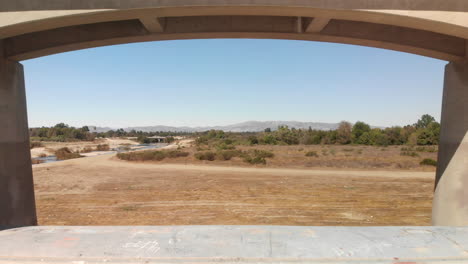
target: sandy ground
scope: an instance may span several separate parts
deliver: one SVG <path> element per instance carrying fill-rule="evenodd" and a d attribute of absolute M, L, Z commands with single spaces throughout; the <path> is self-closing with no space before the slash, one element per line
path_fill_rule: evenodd
<path fill-rule="evenodd" d="M 34 174 L 39 224 L 44 225 L 196 225 L 219 224 L 250 225 L 429 225 L 434 177 L 434 172 L 366 171 L 260 168 L 174 164 L 134 163 L 117 160 L 113 154 L 54 163 L 34 165 Z"/>
<path fill-rule="evenodd" d="M 31 154 L 32 158 L 36 158 L 43 154 L 50 155 L 54 155 L 54 151 L 61 148 L 66 147 L 73 151 L 78 151 L 83 149 L 86 147 L 91 147 L 95 148 L 98 144 L 108 144 L 111 149 L 116 148 L 123 145 L 138 145 L 139 143 L 132 140 L 117 138 L 106 138 L 104 139 L 99 139 L 92 142 L 81 141 L 79 142 L 43 142 L 44 147 L 37 148 L 31 149 Z M 92 152 L 94 153 L 83 153 L 82 156 L 96 156 L 104 153 Z"/>

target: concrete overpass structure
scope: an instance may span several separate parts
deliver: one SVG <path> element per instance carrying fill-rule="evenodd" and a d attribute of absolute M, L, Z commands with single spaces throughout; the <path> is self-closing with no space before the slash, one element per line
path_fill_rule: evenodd
<path fill-rule="evenodd" d="M 254 38 L 320 41 L 367 46 L 406 52 L 448 61 L 445 74 L 442 116 L 442 127 L 433 212 L 433 225 L 468 226 L 468 45 L 468 0 L 414 0 L 410 1 L 396 0 L 68 0 L 16 0 L 0 2 L 0 226 L 7 228 L 37 225 L 28 131 L 23 67 L 18 61 L 69 51 L 101 46 L 136 42 L 183 39 L 236 38 Z"/>

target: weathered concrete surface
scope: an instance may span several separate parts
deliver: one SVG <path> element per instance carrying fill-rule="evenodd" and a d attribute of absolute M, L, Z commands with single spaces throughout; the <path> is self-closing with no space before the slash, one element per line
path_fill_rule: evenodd
<path fill-rule="evenodd" d="M 34 225 L 37 223 L 36 218 L 33 181 L 32 174 L 31 160 L 29 146 L 29 135 L 27 121 L 26 101 L 23 68 L 21 64 L 0 58 L 0 228 L 4 227 L 25 226 Z"/>
<path fill-rule="evenodd" d="M 441 2 L 430 0 L 410 1 L 388 0 L 373 1 L 353 0 L 316 1 L 304 0 L 189 0 L 171 1 L 149 0 L 117 0 L 95 1 L 91 0 L 49 1 L 22 0 L 0 2 L 0 39 L 6 39 L 6 56 L 11 59 L 22 60 L 63 52 L 93 47 L 134 42 L 181 39 L 208 38 L 259 38 L 292 39 L 333 42 L 368 46 L 401 51 L 452 61 L 464 61 L 466 53 L 465 43 L 468 38 L 468 6 L 466 0 L 453 0 Z M 245 21 L 249 16 L 251 21 Z"/>
<path fill-rule="evenodd" d="M 335 263 L 401 263 L 468 263 L 468 228 L 416 227 L 371 227 L 367 228 L 349 227 L 299 227 L 277 226 L 161 226 L 157 227 L 31 227 L 8 230 L 0 232 L 0 263 L 159 263 Z"/>
<path fill-rule="evenodd" d="M 434 197 L 433 210 L 433 223 L 436 225 L 468 225 L 468 115 L 468 64 L 461 64 L 451 63 L 446 66 L 442 111 L 441 132 L 436 183 L 436 189 Z"/>

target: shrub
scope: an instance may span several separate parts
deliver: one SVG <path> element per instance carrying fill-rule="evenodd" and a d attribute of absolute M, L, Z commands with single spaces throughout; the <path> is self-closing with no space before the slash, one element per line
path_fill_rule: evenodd
<path fill-rule="evenodd" d="M 220 143 L 215 146 L 217 150 L 230 150 L 235 149 L 235 146 L 227 143 L 225 142 L 221 142 L 223 143 Z"/>
<path fill-rule="evenodd" d="M 251 164 L 261 164 L 265 165 L 266 163 L 266 159 L 262 157 L 253 157 L 253 158 L 249 156 L 248 156 L 244 158 L 244 161 Z"/>
<path fill-rule="evenodd" d="M 41 158 L 44 158 L 48 156 L 47 154 L 43 153 L 39 154 L 40 159 Z"/>
<path fill-rule="evenodd" d="M 175 151 L 168 151 L 166 156 L 169 158 L 174 158 L 185 157 L 189 156 L 190 153 L 186 152 L 184 152 L 177 150 L 173 150 Z"/>
<path fill-rule="evenodd" d="M 248 163 L 253 164 L 266 164 L 266 158 L 272 158 L 274 157 L 274 153 L 265 150 L 261 150 L 253 149 L 255 150 L 250 150 L 252 151 L 242 153 L 243 160 Z"/>
<path fill-rule="evenodd" d="M 107 144 L 99 144 L 98 146 L 97 144 L 96 150 L 99 151 L 108 151 L 110 150 L 110 146 Z"/>
<path fill-rule="evenodd" d="M 255 136 L 249 136 L 248 141 L 250 146 L 251 145 L 258 145 L 259 143 L 259 141 L 257 137 Z"/>
<path fill-rule="evenodd" d="M 316 151 L 310 151 L 306 153 L 305 156 L 308 157 L 319 157 L 319 156 Z"/>
<path fill-rule="evenodd" d="M 437 152 L 437 148 L 433 146 L 423 147 L 425 146 L 419 146 L 414 149 L 418 152 L 431 152 L 429 153 Z"/>
<path fill-rule="evenodd" d="M 122 153 L 118 153 L 117 156 L 120 159 L 130 161 L 160 161 L 165 159 L 166 158 L 172 158 L 185 157 L 189 156 L 189 153 L 176 150 L 171 150 L 173 151 L 146 151 L 136 152 Z"/>
<path fill-rule="evenodd" d="M 55 151 L 55 155 L 58 161 L 59 160 L 65 160 L 79 158 L 84 157 L 79 154 L 80 153 L 75 153 L 70 150 L 69 148 L 66 147 L 59 149 Z"/>
<path fill-rule="evenodd" d="M 30 142 L 30 149 L 44 147 L 44 146 L 41 142 L 33 141 L 34 142 Z"/>
<path fill-rule="evenodd" d="M 435 166 L 437 166 L 437 161 L 429 158 L 427 158 L 420 162 L 420 165 Z"/>
<path fill-rule="evenodd" d="M 216 155 L 216 158 L 219 160 L 230 160 L 235 157 L 238 157 L 242 155 L 242 152 L 237 150 L 225 150 L 223 151 L 218 151 Z"/>
<path fill-rule="evenodd" d="M 118 158 L 123 160 L 132 161 L 160 161 L 166 158 L 166 153 L 162 151 L 144 151 L 140 152 L 120 153 L 116 154 Z"/>
<path fill-rule="evenodd" d="M 214 161 L 216 157 L 216 153 L 209 151 L 205 151 L 207 152 L 199 152 L 195 153 L 195 158 L 199 160 L 203 160 Z"/>
<path fill-rule="evenodd" d="M 403 147 L 400 149 L 402 152 L 407 151 L 414 151 L 414 148 L 412 147 Z"/>
<path fill-rule="evenodd" d="M 408 151 L 403 151 L 399 154 L 402 156 L 418 157 L 419 157 L 419 154 L 413 151 L 414 152 Z"/>
<path fill-rule="evenodd" d="M 86 147 L 79 152 L 84 153 L 89 153 L 93 151 L 93 150 L 94 149 L 89 146 Z"/>

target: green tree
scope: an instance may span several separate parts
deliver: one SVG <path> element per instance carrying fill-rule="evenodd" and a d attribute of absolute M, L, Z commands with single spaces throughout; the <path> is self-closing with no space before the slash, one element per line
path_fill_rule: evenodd
<path fill-rule="evenodd" d="M 440 131 L 440 124 L 436 122 L 434 122 L 430 124 L 426 128 L 417 132 L 417 145 L 436 145 L 439 143 Z"/>
<path fill-rule="evenodd" d="M 384 131 L 388 138 L 388 144 L 391 145 L 401 145 L 405 143 L 406 141 L 406 140 L 402 133 L 403 133 L 403 128 L 396 126 L 397 127 L 386 128 Z"/>
<path fill-rule="evenodd" d="M 55 128 L 62 129 L 60 128 L 65 128 L 70 127 L 64 123 L 58 123 L 60 124 L 56 124 L 55 127 Z"/>
<path fill-rule="evenodd" d="M 359 121 L 355 123 L 352 129 L 352 139 L 353 143 L 362 144 L 360 141 L 360 138 L 364 133 L 372 131 L 369 125 L 363 122 Z"/>
<path fill-rule="evenodd" d="M 428 114 L 424 114 L 414 125 L 415 127 L 419 129 L 422 128 L 427 128 L 431 123 L 435 122 L 435 118 Z"/>
<path fill-rule="evenodd" d="M 370 141 L 370 145 L 386 146 L 389 145 L 389 141 L 388 137 L 381 129 L 375 128 L 376 129 L 372 129 L 369 134 Z"/>

